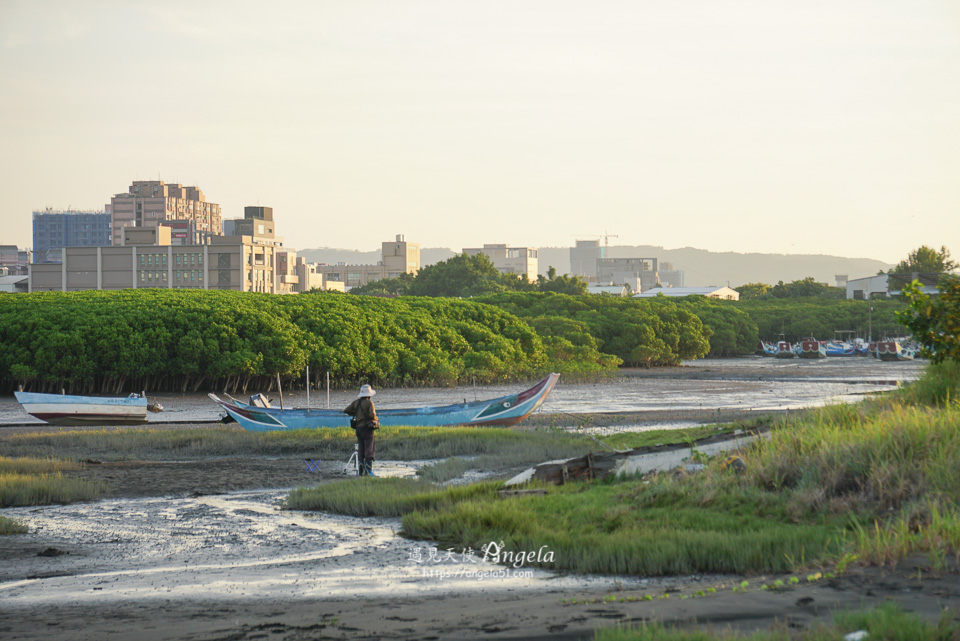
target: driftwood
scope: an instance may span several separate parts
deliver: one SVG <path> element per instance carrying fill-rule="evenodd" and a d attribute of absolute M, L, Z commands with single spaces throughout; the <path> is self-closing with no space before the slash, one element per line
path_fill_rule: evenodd
<path fill-rule="evenodd" d="M 604 478 L 616 474 L 622 470 L 626 461 L 632 457 L 683 450 L 736 440 L 750 439 L 770 431 L 768 425 L 754 428 L 715 435 L 687 443 L 664 444 L 635 448 L 630 450 L 607 452 L 593 452 L 583 456 L 561 461 L 553 461 L 542 463 L 509 481 L 507 485 L 518 485 L 531 480 L 537 480 L 559 485 L 572 481 Z"/>

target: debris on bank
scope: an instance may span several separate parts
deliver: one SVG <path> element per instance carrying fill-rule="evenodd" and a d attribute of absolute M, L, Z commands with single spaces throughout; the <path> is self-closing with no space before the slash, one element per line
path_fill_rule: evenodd
<path fill-rule="evenodd" d="M 506 487 L 518 486 L 533 480 L 559 485 L 572 481 L 607 478 L 611 476 L 648 473 L 657 470 L 667 470 L 675 468 L 691 457 L 693 450 L 709 455 L 740 449 L 758 437 L 770 431 L 768 425 L 715 435 L 687 443 L 665 444 L 640 447 L 629 450 L 606 452 L 592 452 L 587 455 L 566 460 L 555 460 L 542 463 L 519 474 L 506 482 Z"/>

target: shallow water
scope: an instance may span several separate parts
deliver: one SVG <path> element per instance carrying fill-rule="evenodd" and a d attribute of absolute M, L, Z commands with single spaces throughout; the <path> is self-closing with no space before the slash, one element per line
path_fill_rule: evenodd
<path fill-rule="evenodd" d="M 562 378 L 540 411 L 550 413 L 588 414 L 602 412 L 640 412 L 654 410 L 728 409 L 751 410 L 792 409 L 859 400 L 865 394 L 890 390 L 919 377 L 925 361 L 889 363 L 870 358 L 856 357 L 813 360 L 744 357 L 723 359 L 709 359 L 684 363 L 682 367 L 657 370 L 655 375 L 625 375 L 597 384 L 566 384 Z M 444 405 L 508 395 L 523 389 L 522 383 L 450 388 L 396 388 L 379 390 L 374 400 L 379 408 L 406 408 L 427 405 Z M 149 397 L 159 400 L 165 408 L 162 414 L 150 415 L 150 422 L 218 421 L 222 414 L 218 406 L 204 394 L 156 394 Z M 354 391 L 333 390 L 328 397 L 325 391 L 313 391 L 308 402 L 311 407 L 345 408 L 357 395 Z M 0 397 L 0 424 L 42 423 L 24 412 L 13 396 Z M 286 406 L 308 405 L 306 391 L 299 390 L 283 394 Z M 275 405 L 279 405 L 279 394 L 269 394 Z"/>
<path fill-rule="evenodd" d="M 549 580 L 549 588 L 613 586 L 613 577 L 560 577 L 545 571 L 499 565 L 484 559 L 481 550 L 439 550 L 432 543 L 399 538 L 400 519 L 355 518 L 280 509 L 287 490 L 239 492 L 200 497 L 105 500 L 94 503 L 4 510 L 6 516 L 21 519 L 42 532 L 48 544 L 69 553 L 52 557 L 31 557 L 16 569 L 18 574 L 36 578 L 9 580 L 10 569 L 0 571 L 8 579 L 0 584 L 0 600 L 5 608 L 59 603 L 101 603 L 106 600 L 181 599 L 185 600 L 220 599 L 288 600 L 302 598 L 403 595 L 436 592 L 444 594 L 481 589 L 542 589 Z M 644 585 L 644 580 L 630 579 L 631 584 Z M 27 534 L 9 538 L 12 543 Z"/>

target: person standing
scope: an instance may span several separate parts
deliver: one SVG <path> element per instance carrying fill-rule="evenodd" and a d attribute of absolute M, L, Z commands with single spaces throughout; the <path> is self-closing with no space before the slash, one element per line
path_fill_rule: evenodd
<path fill-rule="evenodd" d="M 358 442 L 358 475 L 376 476 L 372 470 L 375 454 L 375 430 L 379 428 L 379 424 L 372 398 L 377 392 L 369 385 L 365 384 L 361 387 L 357 398 L 343 412 L 355 418 L 355 426 Z"/>

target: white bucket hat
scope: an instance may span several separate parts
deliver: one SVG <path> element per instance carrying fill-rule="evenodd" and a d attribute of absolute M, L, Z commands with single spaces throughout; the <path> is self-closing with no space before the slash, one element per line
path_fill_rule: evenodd
<path fill-rule="evenodd" d="M 370 385 L 366 384 L 360 387 L 360 391 L 357 398 L 370 397 L 375 396 L 376 392 Z"/>

